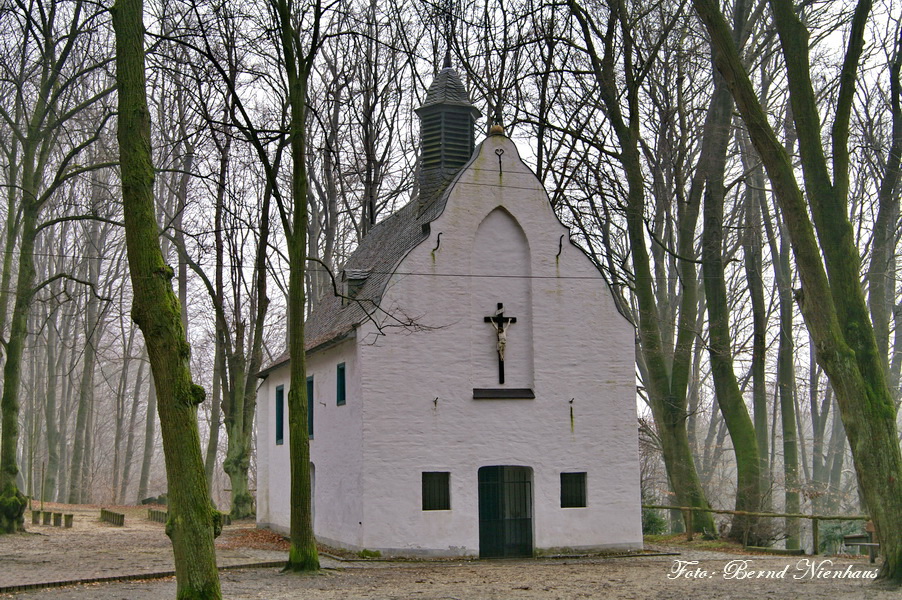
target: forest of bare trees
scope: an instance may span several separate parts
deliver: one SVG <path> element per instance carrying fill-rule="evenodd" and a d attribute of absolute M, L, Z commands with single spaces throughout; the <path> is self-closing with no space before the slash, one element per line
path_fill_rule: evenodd
<path fill-rule="evenodd" d="M 207 498 L 237 519 L 254 514 L 254 423 L 258 371 L 292 345 L 292 381 L 303 382 L 303 314 L 333 289 L 332 277 L 371 226 L 415 197 L 418 124 L 414 114 L 447 50 L 488 125 L 500 121 L 547 189 L 555 211 L 607 279 L 620 309 L 635 325 L 643 500 L 650 504 L 816 514 L 867 514 L 875 521 L 885 555 L 882 576 L 902 582 L 902 466 L 899 409 L 902 398 L 902 285 L 899 262 L 902 185 L 902 9 L 895 1 L 748 0 L 657 2 L 616 0 L 506 1 L 245 0 L 222 2 L 167 0 L 1 0 L 0 10 L 0 170 L 3 255 L 0 276 L 0 361 L 3 365 L 0 442 L 0 532 L 21 528 L 25 497 L 72 503 L 130 504 L 165 493 L 204 523 Z M 699 511 L 692 523 L 697 532 L 795 548 L 810 542 L 804 523 L 738 516 L 725 523 Z M 308 513 L 292 524 L 292 564 L 315 569 Z M 292 481 L 293 506 L 310 494 L 305 435 L 298 435 Z M 169 360 L 185 370 L 176 388 L 161 386 L 164 338 L 172 333 Z M 306 423 L 305 385 L 291 385 L 289 420 Z M 157 301 L 171 319 L 154 323 L 164 312 L 142 303 L 145 279 L 160 283 Z M 174 484 L 172 468 L 191 473 L 193 483 Z M 685 526 L 676 512 L 664 516 L 675 531 Z M 139 243 L 133 238 L 139 214 L 146 229 Z M 214 528 L 203 525 L 184 535 L 207 536 Z M 153 245 L 161 258 L 141 262 Z M 127 103 L 144 95 L 145 109 Z M 174 430 L 190 421 L 196 433 Z M 172 462 L 176 442 L 183 464 Z"/>

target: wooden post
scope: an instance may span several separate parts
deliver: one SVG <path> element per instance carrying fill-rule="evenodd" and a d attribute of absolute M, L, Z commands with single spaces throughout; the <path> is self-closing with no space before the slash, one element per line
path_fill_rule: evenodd
<path fill-rule="evenodd" d="M 819 555 L 819 518 L 811 518 L 812 525 L 813 547 L 812 555 Z"/>
<path fill-rule="evenodd" d="M 41 496 L 40 500 L 41 506 L 41 510 L 45 509 L 44 508 L 45 491 L 46 475 L 45 473 L 46 461 L 42 461 L 41 474 Z"/>
<path fill-rule="evenodd" d="M 868 547 L 869 563 L 874 565 L 877 554 L 877 550 L 876 529 L 872 520 L 868 520 L 865 524 L 865 530 L 867 534 L 869 546 Z"/>
<path fill-rule="evenodd" d="M 689 509 L 685 509 L 683 514 L 686 525 L 686 538 L 689 543 L 693 540 L 693 510 Z"/>

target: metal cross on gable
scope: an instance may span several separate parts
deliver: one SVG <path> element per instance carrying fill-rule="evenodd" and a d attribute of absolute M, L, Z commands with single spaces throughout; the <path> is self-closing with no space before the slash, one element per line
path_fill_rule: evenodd
<path fill-rule="evenodd" d="M 507 332 L 509 326 L 517 321 L 516 317 L 508 317 L 504 315 L 504 310 L 503 303 L 498 303 L 496 312 L 493 315 L 484 317 L 484 322 L 491 323 L 496 332 L 497 338 L 497 349 L 499 361 L 499 384 L 504 384 L 504 360 Z"/>

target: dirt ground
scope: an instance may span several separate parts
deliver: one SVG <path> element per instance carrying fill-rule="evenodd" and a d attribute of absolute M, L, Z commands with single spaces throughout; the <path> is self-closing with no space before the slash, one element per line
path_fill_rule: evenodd
<path fill-rule="evenodd" d="M 506 600 L 599 598 L 684 600 L 687 596 L 709 600 L 746 599 L 802 599 L 899 600 L 901 591 L 876 588 L 865 576 L 876 571 L 863 557 L 772 557 L 740 555 L 683 548 L 655 548 L 680 552 L 677 556 L 635 556 L 624 558 L 605 558 L 430 562 L 342 561 L 322 557 L 323 571 L 316 575 L 283 574 L 276 568 L 251 568 L 223 571 L 220 576 L 225 599 L 342 599 Z M 96 507 L 77 507 L 74 528 L 67 530 L 45 526 L 28 526 L 29 533 L 0 537 L 0 588 L 19 584 L 160 572 L 172 569 L 171 550 L 162 525 L 145 521 L 146 509 L 126 508 L 126 526 L 122 528 L 100 524 Z M 0 599 L 156 600 L 175 597 L 175 579 L 170 578 L 81 585 L 6 594 L 0 592 Z M 285 560 L 284 542 L 270 532 L 259 532 L 248 522 L 227 527 L 217 542 L 218 563 L 222 566 Z"/>

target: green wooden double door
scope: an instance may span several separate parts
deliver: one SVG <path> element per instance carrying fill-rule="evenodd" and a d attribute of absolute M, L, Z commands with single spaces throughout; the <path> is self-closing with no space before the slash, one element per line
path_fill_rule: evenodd
<path fill-rule="evenodd" d="M 479 524 L 480 558 L 530 557 L 533 555 L 532 496 L 532 468 L 517 466 L 488 466 L 478 469 Z"/>

